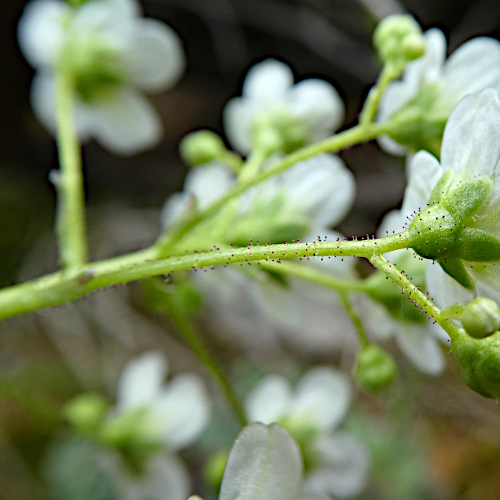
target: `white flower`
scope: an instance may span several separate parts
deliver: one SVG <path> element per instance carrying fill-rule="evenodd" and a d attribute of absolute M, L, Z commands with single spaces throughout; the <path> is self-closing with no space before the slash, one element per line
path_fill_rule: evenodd
<path fill-rule="evenodd" d="M 289 152 L 303 145 L 322 140 L 330 135 L 341 125 L 344 115 L 343 103 L 334 87 L 327 82 L 319 79 L 306 79 L 294 85 L 293 73 L 287 65 L 274 59 L 268 59 L 253 66 L 249 71 L 243 83 L 242 96 L 233 98 L 226 104 L 223 114 L 224 128 L 227 136 L 233 147 L 246 155 L 262 140 L 267 141 L 270 136 L 276 138 L 278 146 L 276 150 Z"/>
<path fill-rule="evenodd" d="M 207 239 L 211 242 L 245 244 L 251 239 L 261 243 L 294 239 L 313 241 L 319 236 L 335 241 L 340 235 L 326 228 L 339 223 L 353 203 L 355 186 L 353 176 L 345 167 L 339 158 L 331 155 L 321 155 L 295 165 L 283 173 L 250 190 L 241 197 L 234 219 L 220 223 L 208 220 L 208 227 L 200 228 L 199 238 Z M 306 343 L 319 349 L 327 345 L 329 350 L 339 341 L 331 334 L 331 325 L 336 315 L 347 334 L 352 331 L 351 325 L 346 321 L 333 293 L 322 290 L 320 301 L 311 288 L 301 283 L 300 288 L 306 290 L 301 295 L 297 286 L 286 288 L 256 266 L 228 267 L 207 272 L 197 271 L 194 277 L 202 289 L 211 310 L 220 312 L 211 319 L 240 337 L 250 347 L 262 349 L 276 348 L 277 337 L 284 335 L 295 344 L 302 346 Z M 166 229 L 195 203 L 202 211 L 223 195 L 236 182 L 228 169 L 216 164 L 212 164 L 191 171 L 187 176 L 183 193 L 176 194 L 166 202 L 163 214 L 163 224 Z M 320 264 L 341 276 L 351 275 L 353 271 L 349 263 L 331 258 Z M 311 325 L 303 306 L 304 302 L 318 313 L 317 303 L 322 303 L 321 316 Z M 301 332 L 306 328 L 311 332 L 306 339 Z"/>
<path fill-rule="evenodd" d="M 486 37 L 477 37 L 463 44 L 446 60 L 446 38 L 440 30 L 433 28 L 425 33 L 426 51 L 423 56 L 408 64 L 400 81 L 392 82 L 386 90 L 381 101 L 377 121 L 384 122 L 390 119 L 393 115 L 407 106 L 420 100 L 419 106 L 425 109 L 426 114 L 437 121 L 439 127 L 443 127 L 452 110 L 465 95 L 490 87 L 500 87 L 500 44 L 497 40 Z M 406 148 L 386 135 L 378 139 L 380 144 L 388 153 L 400 155 L 407 152 Z M 437 136 L 424 137 L 426 133 L 424 129 L 415 144 L 419 150 L 423 146 L 435 152 L 439 152 L 439 140 L 435 146 L 433 141 Z M 423 144 L 417 144 L 420 139 Z"/>
<path fill-rule="evenodd" d="M 287 431 L 282 427 L 276 424 L 267 426 L 258 423 L 254 423 L 244 428 L 237 438 L 230 452 L 224 473 L 220 490 L 219 500 L 315 500 L 327 500 L 326 497 L 314 497 L 301 494 L 303 466 L 300 448 Z M 200 500 L 198 496 L 193 496 L 188 500 Z"/>
<path fill-rule="evenodd" d="M 247 399 L 246 406 L 249 421 L 256 421 L 268 424 L 277 422 L 286 427 L 302 444 L 306 449 L 310 448 L 314 462 L 311 470 L 307 472 L 304 483 L 304 492 L 312 494 L 329 494 L 339 498 L 348 498 L 358 495 L 364 487 L 367 475 L 369 460 L 365 449 L 355 438 L 344 432 L 334 431 L 347 412 L 351 398 L 351 390 L 347 377 L 341 373 L 325 366 L 312 369 L 303 376 L 294 393 L 286 380 L 279 376 L 268 376 L 257 386 Z"/>
<path fill-rule="evenodd" d="M 210 412 L 210 401 L 206 393 L 202 382 L 199 377 L 193 374 L 184 374 L 178 375 L 165 385 L 164 381 L 167 371 L 167 361 L 159 352 L 149 352 L 134 359 L 126 365 L 119 380 L 117 392 L 117 403 L 113 413 L 115 417 L 138 411 L 144 411 L 144 416 L 137 432 L 166 444 L 171 450 L 178 450 L 192 443 L 204 428 L 208 420 Z"/>
<path fill-rule="evenodd" d="M 446 171 L 449 176 L 439 192 L 442 206 L 454 212 L 467 210 L 466 220 L 459 220 L 458 240 L 452 243 L 456 248 L 449 247 L 450 256 L 438 245 L 444 252 L 436 259 L 441 266 L 429 259 L 426 277 L 427 288 L 438 306 L 445 307 L 454 303 L 472 299 L 475 294 L 490 297 L 500 302 L 500 269 L 498 265 L 500 242 L 500 215 L 498 174 L 500 167 L 500 102 L 496 91 L 487 89 L 478 94 L 473 94 L 464 98 L 452 112 L 444 133 L 441 154 L 441 164 L 429 153 L 422 151 L 417 153 L 411 163 L 410 177 L 401 212 L 400 227 L 393 227 L 397 231 L 403 229 L 401 221 L 407 216 L 411 218 L 427 206 L 434 187 Z M 476 199 L 477 187 L 464 195 L 459 191 L 475 185 L 488 186 L 486 197 Z M 451 277 L 453 273 L 464 282 L 469 280 L 471 287 L 467 288 Z M 440 266 L 448 269 L 446 274 Z M 449 267 L 453 261 L 454 269 Z"/>
<path fill-rule="evenodd" d="M 31 87 L 31 102 L 36 115 L 47 129 L 54 133 L 56 129 L 55 110 L 55 72 L 61 63 L 71 74 L 76 88 L 74 99 L 77 131 L 81 140 L 95 139 L 104 147 L 116 154 L 131 155 L 155 146 L 161 140 L 162 128 L 159 116 L 141 92 L 161 92 L 175 84 L 184 70 L 185 60 L 180 41 L 171 28 L 157 20 L 141 18 L 137 0 L 91 0 L 74 9 L 62 0 L 32 0 L 25 8 L 18 26 L 18 38 L 21 49 L 27 60 L 37 71 Z"/>

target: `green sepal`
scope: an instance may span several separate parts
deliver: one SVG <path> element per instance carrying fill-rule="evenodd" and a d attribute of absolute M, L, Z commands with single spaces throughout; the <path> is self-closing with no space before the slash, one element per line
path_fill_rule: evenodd
<path fill-rule="evenodd" d="M 460 234 L 459 243 L 458 255 L 461 259 L 472 262 L 491 262 L 500 260 L 500 239 L 480 229 L 465 227 Z"/>
<path fill-rule="evenodd" d="M 482 177 L 464 183 L 449 193 L 442 199 L 442 203 L 451 213 L 455 215 L 458 221 L 463 222 L 468 218 L 475 214 L 488 196 L 491 190 L 493 183 L 491 179 L 486 177 Z"/>
<path fill-rule="evenodd" d="M 444 308 L 441 311 L 440 316 L 444 319 L 453 319 L 460 320 L 465 309 L 470 302 L 464 301 L 465 302 L 460 302 Z"/>
<path fill-rule="evenodd" d="M 486 398 L 492 398 L 498 401 L 500 398 L 500 331 L 486 338 L 476 339 L 464 334 L 452 342 L 452 351 L 461 366 L 461 370 L 462 376 L 469 388 Z"/>
<path fill-rule="evenodd" d="M 451 256 L 447 256 L 437 260 L 443 270 L 450 276 L 467 289 L 474 290 L 474 286 L 470 277 L 466 270 L 465 266 L 462 262 L 458 257 Z"/>
<path fill-rule="evenodd" d="M 450 184 L 453 173 L 451 170 L 446 170 L 443 174 L 434 188 L 430 196 L 428 204 L 432 205 L 441 201 L 441 200 L 448 190 L 449 184 Z"/>

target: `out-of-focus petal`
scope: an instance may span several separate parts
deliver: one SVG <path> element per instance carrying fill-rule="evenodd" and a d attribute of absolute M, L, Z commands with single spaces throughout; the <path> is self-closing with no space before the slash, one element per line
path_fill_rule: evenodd
<path fill-rule="evenodd" d="M 291 109 L 292 115 L 302 119 L 310 136 L 309 142 L 313 143 L 326 138 L 342 125 L 345 113 L 344 104 L 335 88 L 329 83 L 323 80 L 317 79 L 307 79 L 298 83 L 291 88 L 287 96 Z"/>
<path fill-rule="evenodd" d="M 160 393 L 162 384 L 167 373 L 167 364 L 166 359 L 158 352 L 154 351 L 143 354 L 129 361 L 123 370 L 118 383 L 117 394 L 117 410 L 123 411 L 140 407 L 144 405 L 148 405 L 156 400 Z"/>
<path fill-rule="evenodd" d="M 453 179 L 453 185 L 478 177 L 486 177 L 499 172 L 500 164 L 500 101 L 497 92 L 492 89 L 487 89 L 477 94 L 471 94 L 462 99 L 452 112 L 445 128 L 441 153 L 441 162 L 445 170 L 450 169 L 456 174 Z"/>
<path fill-rule="evenodd" d="M 355 497 L 361 493 L 366 484 L 370 461 L 365 447 L 357 440 L 346 433 L 337 433 L 327 436 L 318 436 L 313 445 L 319 456 L 320 465 L 316 468 L 304 479 L 304 492 L 318 495 L 327 493 L 340 499 Z"/>
<path fill-rule="evenodd" d="M 443 73 L 444 87 L 445 92 L 456 94 L 460 98 L 469 93 L 475 93 L 489 87 L 498 87 L 500 84 L 500 42 L 492 38 L 486 37 L 477 37 L 461 45 L 449 58 L 446 63 Z"/>
<path fill-rule="evenodd" d="M 292 398 L 290 386 L 282 376 L 272 375 L 267 377 L 251 392 L 246 401 L 246 411 L 250 422 L 260 422 L 267 424 L 279 421 L 283 417 L 289 412 Z"/>
<path fill-rule="evenodd" d="M 348 379 L 344 374 L 327 367 L 318 367 L 309 370 L 299 383 L 296 390 L 296 396 L 292 402 L 290 413 L 291 418 L 310 422 L 316 424 L 320 430 L 326 431 L 334 428 L 344 417 L 347 412 L 351 399 L 351 391 Z"/>
<path fill-rule="evenodd" d="M 186 62 L 181 42 L 177 34 L 165 24 L 155 19 L 137 19 L 134 25 L 134 33 L 130 40 L 127 48 L 124 52 L 125 65 L 131 82 L 148 92 L 157 92 L 168 89 L 176 83 L 182 75 L 185 69 Z"/>
<path fill-rule="evenodd" d="M 301 212 L 305 213 L 319 226 L 329 227 L 339 223 L 353 206 L 355 195 L 355 182 L 354 177 L 339 157 L 327 154 L 322 154 L 296 164 L 282 175 L 284 185 L 287 191 L 287 201 L 292 207 L 300 204 Z"/>
<path fill-rule="evenodd" d="M 224 131 L 233 148 L 244 154 L 248 154 L 252 148 L 251 139 L 251 130 L 252 122 L 257 110 L 251 101 L 249 101 L 242 97 L 235 97 L 228 101 L 223 110 L 223 117 Z"/>
<path fill-rule="evenodd" d="M 294 78 L 293 74 L 289 66 L 284 63 L 274 59 L 267 59 L 251 67 L 246 76 L 242 88 L 242 95 L 263 104 L 274 104 L 276 100 L 283 100 L 286 93 L 293 84 Z"/>
<path fill-rule="evenodd" d="M 426 287 L 435 304 L 441 308 L 447 307 L 459 302 L 468 301 L 472 300 L 474 298 L 474 294 L 462 286 L 455 280 L 442 270 L 441 265 L 429 261 L 426 273 Z"/>
<path fill-rule="evenodd" d="M 112 95 L 93 104 L 89 110 L 93 117 L 93 134 L 97 142 L 113 153 L 120 155 L 129 155 L 136 154 L 153 147 L 158 144 L 161 139 L 163 128 L 159 116 L 149 101 L 137 91 L 126 88 L 115 91 Z"/>
<path fill-rule="evenodd" d="M 268 426 L 256 423 L 243 429 L 232 447 L 224 473 L 220 491 L 219 500 L 294 500 L 299 497 L 302 479 L 302 457 L 299 447 L 287 431 L 280 426 L 275 424 Z"/>
<path fill-rule="evenodd" d="M 204 386 L 199 377 L 193 374 L 181 374 L 170 381 L 158 396 L 152 407 L 152 417 L 160 435 L 169 446 L 174 449 L 179 449 L 188 445 L 199 435 L 207 423 L 210 413 L 210 401 L 205 391 Z"/>
<path fill-rule="evenodd" d="M 395 338 L 401 350 L 420 371 L 432 375 L 439 375 L 444 371 L 445 365 L 444 357 L 440 346 L 438 342 L 434 337 L 430 335 L 425 325 L 421 326 L 417 325 L 406 324 L 401 326 L 400 330 L 396 330 Z"/>
<path fill-rule="evenodd" d="M 71 9 L 69 5 L 64 2 L 57 0 L 37 0 L 27 4 L 19 21 L 17 32 L 19 45 L 23 54 L 29 63 L 34 67 L 55 67 L 59 53 L 65 37 L 63 26 L 64 20 L 69 16 Z"/>

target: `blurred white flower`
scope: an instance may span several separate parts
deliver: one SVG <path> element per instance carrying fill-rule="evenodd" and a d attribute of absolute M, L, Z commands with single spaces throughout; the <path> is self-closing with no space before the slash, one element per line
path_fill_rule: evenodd
<path fill-rule="evenodd" d="M 261 499 L 278 500 L 328 500 L 325 496 L 318 497 L 301 494 L 302 486 L 303 462 L 300 448 L 289 433 L 282 427 L 275 424 L 267 426 L 257 423 L 253 423 L 242 430 L 231 449 L 225 469 L 220 490 L 219 500 L 257 500 Z M 199 496 L 192 496 L 188 500 L 200 500 Z"/>
<path fill-rule="evenodd" d="M 152 351 L 135 358 L 125 366 L 118 382 L 116 406 L 110 412 L 103 432 L 104 440 L 119 447 L 124 444 L 129 453 L 136 449 L 138 458 L 143 457 L 141 474 L 131 475 L 129 471 L 117 457 L 108 459 L 108 468 L 121 492 L 121 497 L 130 500 L 184 500 L 189 493 L 190 485 L 189 474 L 184 465 L 173 452 L 191 444 L 200 434 L 206 426 L 210 413 L 210 402 L 200 378 L 193 374 L 184 374 L 178 375 L 165 385 L 164 381 L 167 371 L 167 360 L 158 352 Z M 161 450 L 162 444 L 167 449 Z"/>
<path fill-rule="evenodd" d="M 212 312 L 211 319 L 240 338 L 249 348 L 267 349 L 277 347 L 277 339 L 281 336 L 296 345 L 318 351 L 327 346 L 329 351 L 353 331 L 337 301 L 335 294 L 325 290 L 316 291 L 315 287 L 290 279 L 287 286 L 256 266 L 218 268 L 205 272 L 201 270 L 195 273 L 194 278 L 203 291 Z M 230 220 L 222 218 L 222 222 L 211 220 L 197 234 L 197 238 L 219 243 L 247 244 L 249 240 L 262 243 L 295 239 L 311 242 L 319 237 L 334 241 L 341 236 L 327 228 L 339 223 L 351 207 L 354 199 L 355 187 L 353 176 L 338 157 L 330 155 L 320 155 L 295 165 L 279 175 L 250 190 L 242 196 Z M 233 174 L 226 168 L 216 163 L 190 171 L 186 179 L 183 193 L 173 195 L 165 204 L 163 215 L 163 225 L 166 229 L 195 203 L 202 211 L 223 195 L 235 182 Z M 339 276 L 351 277 L 354 273 L 351 263 L 332 258 L 321 262 L 319 257 L 317 263 Z M 332 335 L 331 326 L 334 322 L 344 332 L 341 340 Z M 313 309 L 317 320 L 312 325 L 305 308 Z M 307 337 L 302 334 L 306 327 L 309 333 Z M 304 260 L 301 264 L 312 264 Z"/>
<path fill-rule="evenodd" d="M 305 493 L 320 495 L 328 494 L 340 498 L 349 498 L 358 495 L 365 486 L 369 464 L 369 458 L 363 445 L 347 433 L 335 430 L 346 414 L 351 400 L 351 389 L 347 376 L 328 367 L 319 367 L 309 370 L 299 382 L 294 393 L 289 384 L 283 377 L 272 375 L 265 378 L 252 392 L 247 399 L 246 407 L 249 420 L 268 424 L 276 422 L 286 427 L 298 441 L 312 464 L 310 469 L 306 473 L 303 489 Z"/>
<path fill-rule="evenodd" d="M 466 95 L 490 87 L 500 88 L 500 41 L 486 37 L 477 37 L 463 44 L 446 60 L 446 37 L 439 29 L 433 28 L 425 32 L 426 46 L 425 54 L 407 65 L 401 80 L 393 82 L 387 88 L 381 101 L 377 121 L 385 122 L 398 112 L 411 105 L 422 109 L 430 122 L 435 122 L 432 126 L 426 125 L 430 129 L 428 137 L 425 130 L 421 130 L 422 137 L 414 138 L 416 149 L 428 149 L 438 154 L 440 139 L 445 123 L 456 104 Z M 383 149 L 392 154 L 403 155 L 409 150 L 388 136 L 383 136 L 378 139 Z M 437 134 L 436 127 L 442 132 Z M 415 135 L 415 126 L 413 126 L 413 135 Z M 423 122 L 422 129 L 426 126 Z"/>
<path fill-rule="evenodd" d="M 293 85 L 294 77 L 292 71 L 285 63 L 272 59 L 268 59 L 253 66 L 247 74 L 242 86 L 242 96 L 233 98 L 226 104 L 223 113 L 224 128 L 231 145 L 243 154 L 247 154 L 255 147 L 266 147 L 273 143 L 275 151 L 290 152 L 299 147 L 325 139 L 341 125 L 344 117 L 344 105 L 335 88 L 328 82 L 318 79 L 307 79 Z"/>
<path fill-rule="evenodd" d="M 180 374 L 164 385 L 164 380 L 167 373 L 167 361 L 159 352 L 149 352 L 133 359 L 125 367 L 121 375 L 118 385 L 116 406 L 112 412 L 114 417 L 119 417 L 128 413 L 140 411 L 145 413 L 140 421 L 142 427 L 135 431 L 152 439 L 156 439 L 168 446 L 172 450 L 178 450 L 192 443 L 204 428 L 208 421 L 210 413 L 210 401 L 200 378 L 193 374 Z"/>
<path fill-rule="evenodd" d="M 31 101 L 35 114 L 46 128 L 54 134 L 56 130 L 55 107 L 55 72 L 62 64 L 73 79 L 75 87 L 74 103 L 77 132 L 82 141 L 95 138 L 103 147 L 114 153 L 125 155 L 134 154 L 155 146 L 162 137 L 162 126 L 159 116 L 142 92 L 160 92 L 173 86 L 184 72 L 185 60 L 180 40 L 173 30 L 158 20 L 141 18 L 139 4 L 134 0 L 90 0 L 75 8 L 61 0 L 33 0 L 26 5 L 18 25 L 18 38 L 21 49 L 28 62 L 37 70 L 31 89 Z"/>

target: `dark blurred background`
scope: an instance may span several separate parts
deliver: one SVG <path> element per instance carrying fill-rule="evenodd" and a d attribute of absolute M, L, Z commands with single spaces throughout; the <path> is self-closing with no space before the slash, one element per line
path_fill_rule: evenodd
<path fill-rule="evenodd" d="M 114 157 L 92 142 L 84 146 L 84 157 L 92 258 L 103 258 L 152 244 L 159 228 L 159 210 L 169 193 L 180 189 L 187 170 L 176 153 L 179 139 L 196 128 L 207 127 L 222 133 L 221 111 L 227 99 L 239 93 L 244 74 L 253 63 L 269 56 L 280 58 L 293 68 L 298 80 L 314 75 L 332 81 L 346 102 L 346 128 L 354 123 L 368 90 L 380 66 L 371 47 L 371 34 L 378 20 L 392 13 L 411 12 L 426 30 L 437 25 L 448 37 L 449 53 L 472 36 L 485 35 L 500 38 L 500 1 L 492 0 L 142 0 L 145 14 L 165 21 L 177 31 L 184 44 L 188 62 L 187 74 L 172 91 L 152 97 L 165 125 L 165 139 L 157 149 L 132 158 Z M 146 325 L 140 305 L 137 310 L 124 310 L 128 296 L 119 300 L 103 293 L 99 302 L 92 297 L 80 302 L 76 310 L 69 306 L 0 325 L 0 499 L 32 499 L 39 479 L 31 476 L 30 464 L 35 471 L 54 427 L 50 406 L 85 388 L 102 387 L 91 377 L 94 357 L 106 351 L 109 360 L 116 354 L 118 360 L 110 380 L 115 380 L 120 366 L 131 353 L 158 344 L 174 355 L 173 369 L 197 366 L 174 341 L 163 338 L 168 325 L 157 319 Z M 47 173 L 58 165 L 54 141 L 35 119 L 27 99 L 33 71 L 24 60 L 16 44 L 16 24 L 26 0 L 3 0 L 0 4 L 1 77 L 0 82 L 0 286 L 56 269 L 57 263 L 53 227 L 55 201 Z M 416 382 L 412 409 L 401 413 L 405 428 L 415 430 L 426 448 L 427 474 L 433 490 L 411 498 L 428 499 L 497 500 L 500 494 L 500 423 L 498 407 L 466 389 L 453 359 L 445 378 Z M 355 208 L 339 229 L 345 234 L 361 236 L 374 232 L 383 214 L 400 203 L 404 187 L 403 159 L 387 156 L 373 143 L 344 151 L 341 156 L 356 175 L 358 186 Z M 85 326 L 65 343 L 60 334 L 77 315 Z M 387 410 L 380 402 L 369 398 L 364 404 L 370 413 L 383 414 Z M 90 347 L 84 328 L 108 333 Z M 111 333 L 113 322 L 118 325 L 119 333 Z M 109 301 L 100 313 L 96 309 L 103 302 Z M 23 481 L 6 481 L 11 474 Z M 231 352 L 217 347 L 229 359 Z"/>

